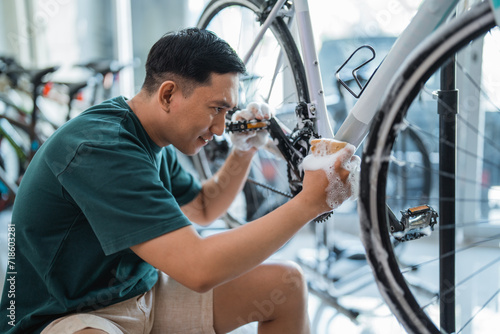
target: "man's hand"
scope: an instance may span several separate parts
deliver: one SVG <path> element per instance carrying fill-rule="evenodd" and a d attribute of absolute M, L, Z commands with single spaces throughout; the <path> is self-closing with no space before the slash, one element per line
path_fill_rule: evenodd
<path fill-rule="evenodd" d="M 237 150 L 243 151 L 256 150 L 265 144 L 269 138 L 267 131 L 251 131 L 247 132 L 236 132 L 229 134 L 234 148 Z M 240 110 L 234 113 L 232 117 L 232 121 L 240 121 L 245 120 L 245 121 L 269 119 L 273 116 L 274 112 L 266 103 L 252 102 L 247 105 L 246 109 Z"/>
<path fill-rule="evenodd" d="M 334 154 L 310 154 L 304 159 L 302 167 L 304 168 L 305 173 L 302 190 L 319 209 L 320 213 L 328 212 L 337 208 L 344 202 L 349 199 L 357 199 L 360 158 L 354 155 L 355 146 L 348 144 Z M 321 189 L 324 191 L 317 191 Z"/>
<path fill-rule="evenodd" d="M 337 208 L 344 202 L 349 199 L 354 200 L 358 198 L 359 169 L 361 160 L 359 156 L 353 155 L 355 150 L 353 145 L 348 144 L 346 147 L 339 151 L 339 155 L 334 164 L 327 173 L 329 184 L 326 189 L 327 195 L 327 203 L 330 207 L 333 210 Z"/>

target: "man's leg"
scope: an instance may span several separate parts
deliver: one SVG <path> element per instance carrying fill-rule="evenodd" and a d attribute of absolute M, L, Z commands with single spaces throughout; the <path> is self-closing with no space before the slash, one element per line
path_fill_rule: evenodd
<path fill-rule="evenodd" d="M 305 334 L 309 333 L 309 323 L 307 311 L 307 285 L 300 269 L 295 263 L 286 262 L 284 263 L 266 263 L 261 265 L 249 272 L 229 282 L 214 289 L 214 328 L 217 333 L 225 333 L 250 322 L 259 321 L 259 334 L 268 333 L 296 333 Z"/>

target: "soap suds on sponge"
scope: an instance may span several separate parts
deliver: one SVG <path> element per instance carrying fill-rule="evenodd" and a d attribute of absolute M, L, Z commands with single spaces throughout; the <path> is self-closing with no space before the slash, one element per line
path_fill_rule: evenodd
<path fill-rule="evenodd" d="M 350 144 L 332 139 L 315 139 L 311 141 L 311 153 L 305 157 L 302 163 L 303 170 L 324 170 L 328 178 L 329 184 L 325 191 L 327 192 L 327 203 L 332 210 L 337 208 L 346 200 L 356 200 L 359 189 L 360 158 L 354 155 L 355 147 Z M 350 173 L 345 183 L 342 181 L 339 175 L 335 172 L 334 165 L 338 158 L 342 159 L 342 167 Z"/>

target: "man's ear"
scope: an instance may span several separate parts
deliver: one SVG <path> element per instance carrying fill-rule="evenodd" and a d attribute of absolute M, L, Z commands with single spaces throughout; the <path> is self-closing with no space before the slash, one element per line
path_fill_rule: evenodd
<path fill-rule="evenodd" d="M 178 87 L 174 81 L 169 80 L 162 83 L 158 90 L 158 101 L 159 103 L 166 112 L 169 112 L 170 108 L 170 106 L 174 92 L 178 89 Z"/>

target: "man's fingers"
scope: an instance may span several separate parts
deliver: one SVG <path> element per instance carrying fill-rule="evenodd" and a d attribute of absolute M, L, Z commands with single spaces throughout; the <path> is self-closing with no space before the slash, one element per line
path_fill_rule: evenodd
<path fill-rule="evenodd" d="M 258 148 L 265 144 L 268 138 L 268 133 L 264 131 L 252 131 L 254 130 L 243 133 L 231 133 L 230 135 L 234 146 L 241 150 L 245 151 L 253 147 Z M 236 111 L 232 116 L 232 121 L 247 121 L 268 119 L 272 117 L 273 110 L 265 103 L 251 102 L 246 107 L 246 109 Z"/>
<path fill-rule="evenodd" d="M 346 183 L 350 173 L 351 169 L 347 165 L 356 160 L 356 156 L 353 155 L 355 147 L 349 144 L 337 152 L 339 155 L 334 164 L 334 169 L 339 176 L 342 182 Z"/>
<path fill-rule="evenodd" d="M 343 183 L 346 183 L 348 178 L 350 174 L 350 171 L 344 168 L 345 167 L 343 162 L 339 159 L 338 161 L 337 159 L 334 165 L 334 169 L 337 174 L 340 178 Z"/>
<path fill-rule="evenodd" d="M 251 102 L 246 107 L 246 109 L 239 110 L 233 114 L 232 119 L 234 121 L 239 121 L 244 120 L 248 121 L 256 119 L 258 120 L 269 119 L 273 116 L 273 111 L 267 103 Z"/>
<path fill-rule="evenodd" d="M 358 164 L 358 166 L 361 162 L 361 158 L 359 156 L 355 155 L 353 155 L 350 160 L 350 162 L 354 164 Z"/>
<path fill-rule="evenodd" d="M 262 120 L 264 117 L 261 104 L 256 102 L 253 102 L 247 105 L 247 110 L 249 110 L 251 114 L 253 119 L 255 119 Z"/>
<path fill-rule="evenodd" d="M 260 107 L 261 107 L 261 112 L 263 119 L 270 119 L 272 116 L 274 112 L 272 110 L 270 106 L 264 103 L 262 103 Z"/>
<path fill-rule="evenodd" d="M 353 145 L 349 144 L 348 143 L 345 147 L 338 151 L 339 155 L 337 161 L 341 161 L 342 164 L 344 164 L 349 161 L 354 156 L 355 148 Z"/>
<path fill-rule="evenodd" d="M 241 121 L 243 120 L 248 121 L 254 119 L 255 119 L 254 115 L 251 110 L 245 109 L 241 109 L 243 110 L 239 110 L 233 114 L 232 119 L 232 121 Z"/>

